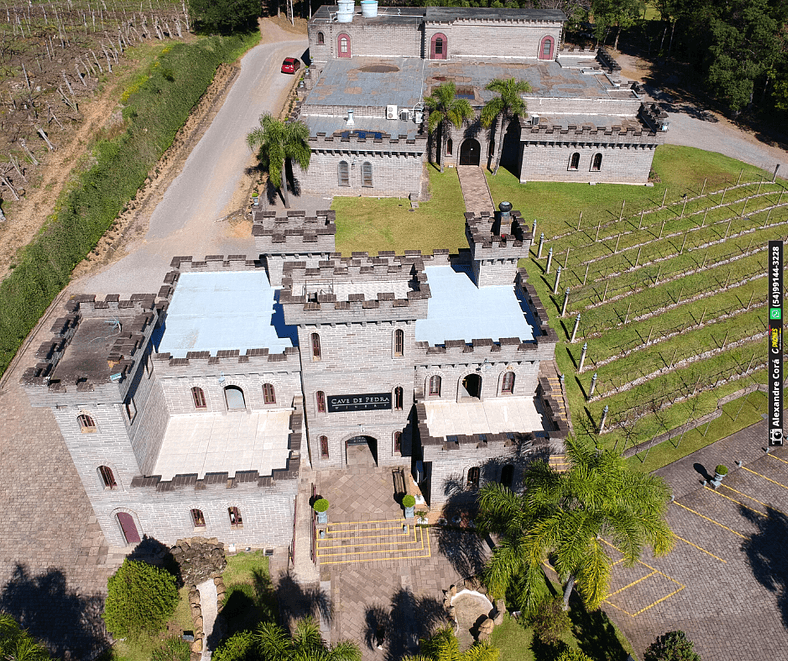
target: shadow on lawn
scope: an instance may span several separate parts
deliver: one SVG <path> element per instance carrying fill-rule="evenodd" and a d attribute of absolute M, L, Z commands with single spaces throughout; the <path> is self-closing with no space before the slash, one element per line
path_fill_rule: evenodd
<path fill-rule="evenodd" d="M 595 661 L 626 661 L 628 654 L 618 639 L 615 628 L 605 612 L 601 609 L 589 612 L 576 594 L 572 594 L 570 616 L 574 634 L 582 651 Z"/>

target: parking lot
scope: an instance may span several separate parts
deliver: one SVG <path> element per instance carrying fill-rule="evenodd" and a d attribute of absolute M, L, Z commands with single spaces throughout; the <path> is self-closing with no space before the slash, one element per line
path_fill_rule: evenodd
<path fill-rule="evenodd" d="M 703 659 L 727 660 L 788 659 L 788 595 L 786 591 L 788 579 L 788 447 L 765 452 L 765 422 L 738 433 L 658 471 L 673 487 L 674 500 L 668 512 L 668 521 L 676 536 L 675 549 L 666 557 L 656 559 L 645 553 L 640 563 L 628 568 L 618 561 L 614 567 L 605 609 L 630 640 L 639 656 L 660 633 L 678 629 L 686 632 Z M 731 470 L 717 489 L 702 484 L 703 479 L 712 477 L 717 464 L 725 464 Z M 611 548 L 613 558 L 622 554 Z"/>

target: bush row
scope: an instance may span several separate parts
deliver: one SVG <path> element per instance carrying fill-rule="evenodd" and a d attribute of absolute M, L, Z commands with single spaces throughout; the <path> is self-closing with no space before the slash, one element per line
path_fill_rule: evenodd
<path fill-rule="evenodd" d="M 256 35 L 205 38 L 190 44 L 178 43 L 164 50 L 151 66 L 143 83 L 136 83 L 123 111 L 125 131 L 114 139 L 99 141 L 94 150 L 94 163 L 58 203 L 58 209 L 34 240 L 22 251 L 17 267 L 0 285 L 0 374 L 5 371 L 22 342 L 57 295 L 68 283 L 74 267 L 91 251 L 125 206 L 135 195 L 158 160 L 168 147 L 211 82 L 219 64 L 233 61 L 260 38 Z"/>

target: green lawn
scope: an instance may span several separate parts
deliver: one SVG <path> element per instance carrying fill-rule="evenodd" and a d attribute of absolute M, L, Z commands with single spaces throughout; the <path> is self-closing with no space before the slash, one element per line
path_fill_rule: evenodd
<path fill-rule="evenodd" d="M 276 598 L 269 574 L 268 559 L 261 550 L 249 553 L 241 553 L 228 557 L 228 563 L 223 575 L 226 591 L 224 601 L 221 607 L 228 624 L 228 636 L 240 630 L 254 629 L 260 622 L 276 620 L 278 610 Z"/>

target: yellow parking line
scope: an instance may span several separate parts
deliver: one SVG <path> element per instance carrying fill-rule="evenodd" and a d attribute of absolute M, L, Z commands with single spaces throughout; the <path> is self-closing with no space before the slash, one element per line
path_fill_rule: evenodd
<path fill-rule="evenodd" d="M 788 461 L 787 461 L 776 456 L 770 453 L 767 453 L 766 457 L 767 456 L 782 462 L 788 464 Z"/>
<path fill-rule="evenodd" d="M 732 529 L 710 518 L 705 516 L 694 510 L 681 504 L 676 501 L 673 501 L 675 505 L 676 505 L 693 513 L 708 521 L 713 523 L 744 539 L 747 539 L 747 537 Z"/>
<path fill-rule="evenodd" d="M 785 515 L 785 513 L 776 508 L 769 504 L 763 502 L 755 498 L 726 485 L 723 484 L 722 486 L 741 495 L 754 501 L 769 509 L 773 510 L 781 514 Z"/>
<path fill-rule="evenodd" d="M 681 586 L 673 592 L 661 598 L 649 605 L 633 614 L 633 618 L 637 616 L 649 609 L 655 606 L 681 591 L 686 587 L 680 583 L 676 583 Z"/>
<path fill-rule="evenodd" d="M 603 601 L 611 606 L 612 606 L 618 610 L 630 616 L 630 617 L 634 617 L 633 615 L 624 609 L 610 602 L 605 599 Z"/>
<path fill-rule="evenodd" d="M 766 514 L 750 507 L 746 505 L 740 501 L 725 495 L 709 487 L 703 487 L 706 489 L 714 493 L 719 496 L 738 504 L 743 507 L 761 516 L 766 517 Z"/>
<path fill-rule="evenodd" d="M 678 539 L 711 556 L 720 561 L 727 564 L 727 561 L 719 557 L 705 549 L 674 533 L 674 536 Z"/>
<path fill-rule="evenodd" d="M 650 573 L 644 576 L 621 588 L 615 592 L 609 594 L 604 598 L 607 599 L 623 591 L 652 576 L 658 572 L 655 570 Z"/>
<path fill-rule="evenodd" d="M 788 486 L 778 482 L 746 467 L 742 466 L 742 469 L 752 473 L 783 488 L 788 489 Z"/>

